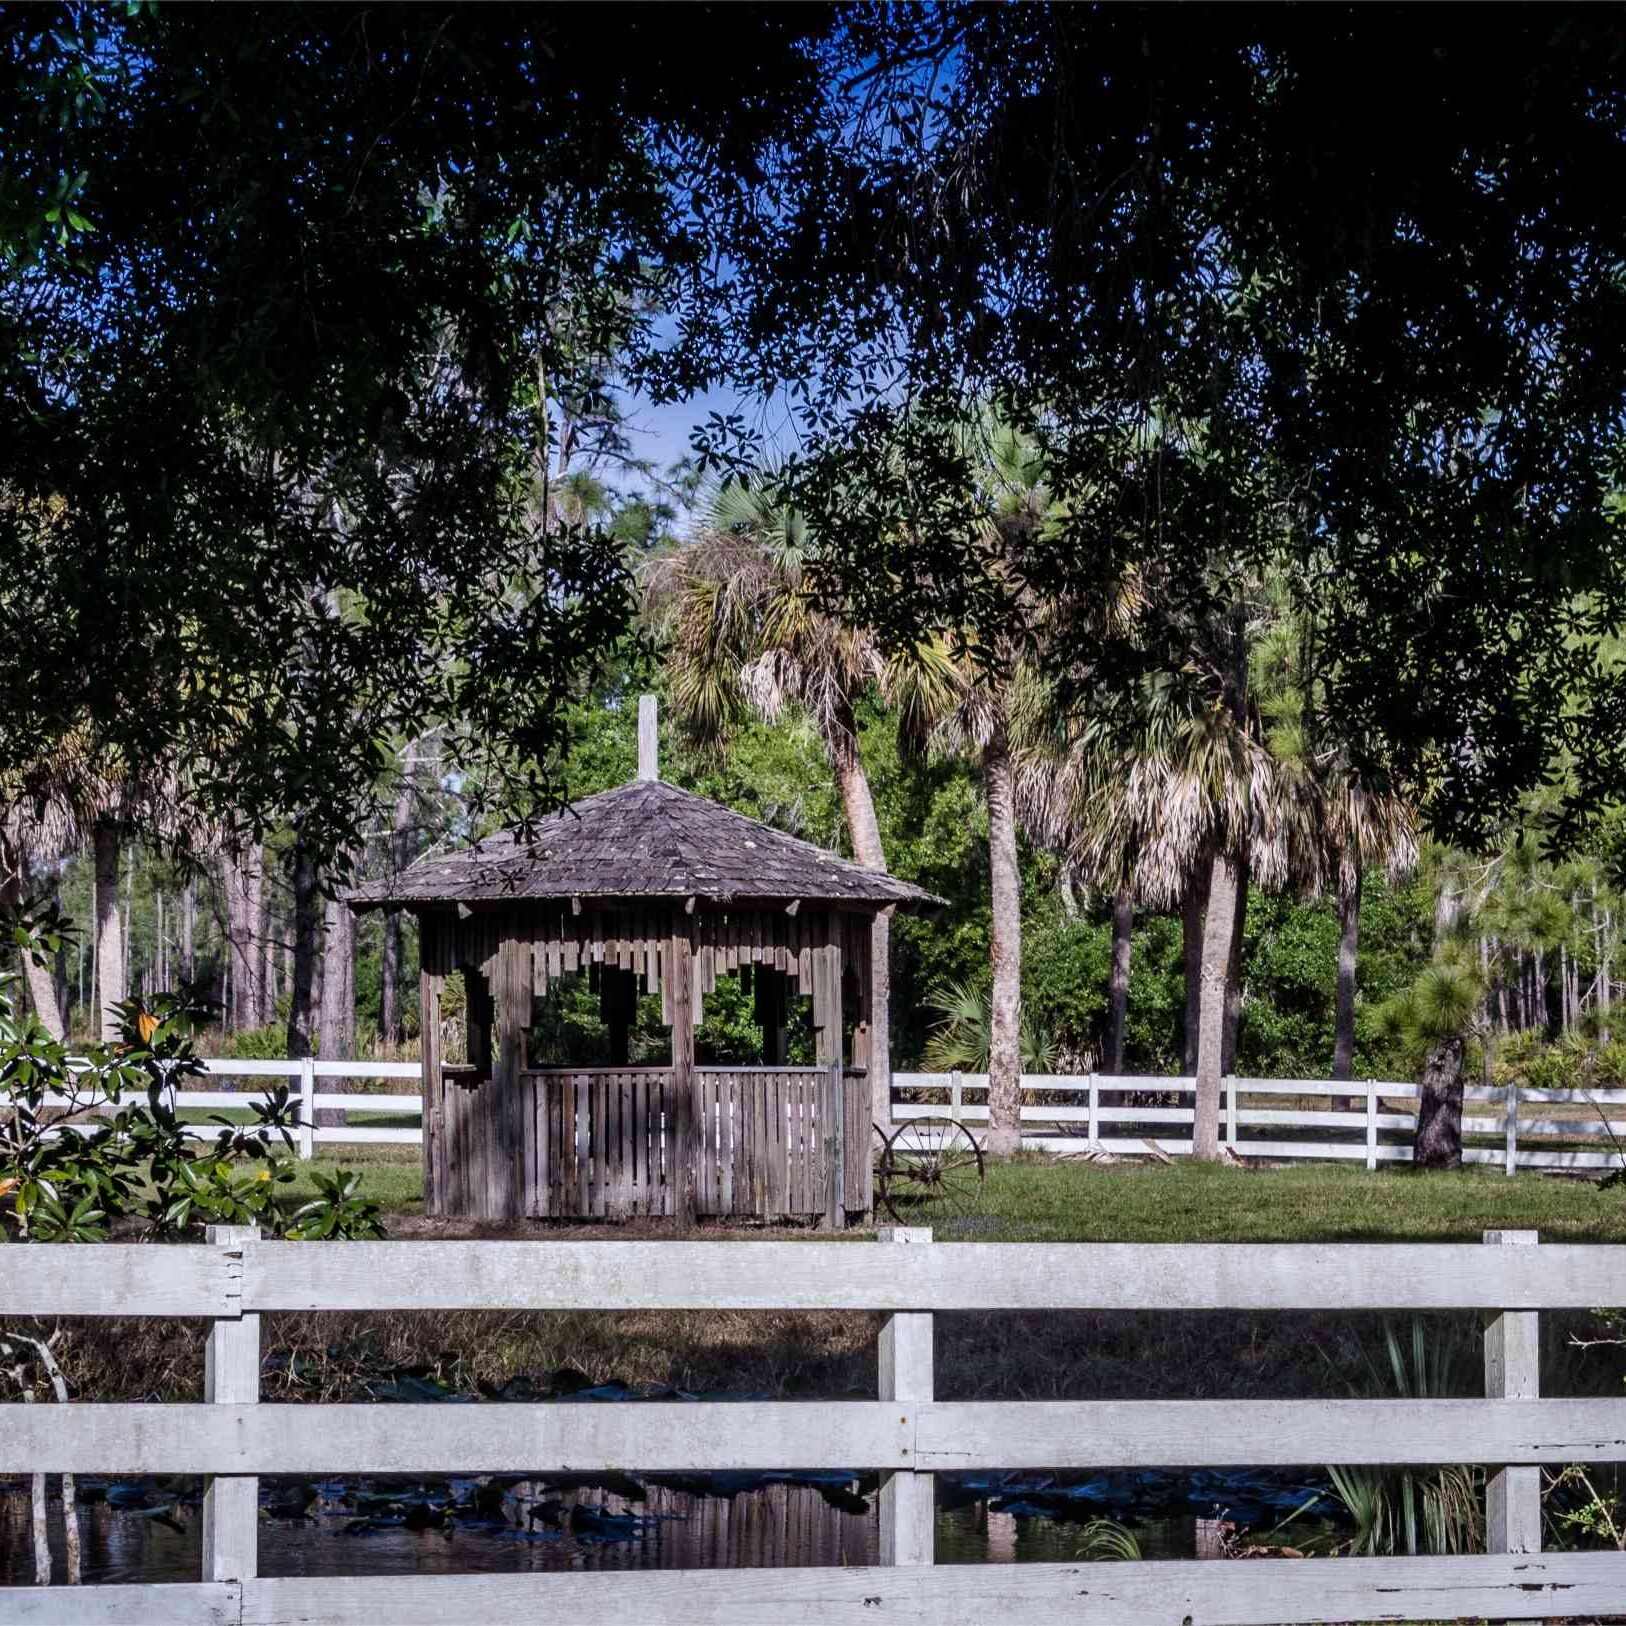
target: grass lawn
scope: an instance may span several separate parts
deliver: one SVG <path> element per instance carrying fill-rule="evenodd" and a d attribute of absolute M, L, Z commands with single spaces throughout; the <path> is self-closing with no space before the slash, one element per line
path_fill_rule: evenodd
<path fill-rule="evenodd" d="M 1521 1173 L 1511 1178 L 1489 1167 L 1422 1175 L 1394 1168 L 1369 1174 L 1361 1167 L 1333 1164 L 1241 1169 L 1220 1165 L 1125 1163 L 1104 1167 L 1032 1156 L 989 1167 L 981 1212 L 970 1225 L 937 1224 L 942 1237 L 983 1241 L 1241 1241 L 1282 1242 L 1476 1240 L 1486 1228 L 1535 1228 L 1549 1241 L 1626 1242 L 1626 1191 L 1601 1191 L 1588 1181 Z M 315 1166 L 361 1168 L 368 1191 L 392 1217 L 421 1214 L 421 1175 L 416 1148 L 327 1146 L 320 1149 Z M 298 1190 L 309 1188 L 308 1165 L 302 1165 Z M 933 1223 L 929 1206 L 911 1222 Z"/>

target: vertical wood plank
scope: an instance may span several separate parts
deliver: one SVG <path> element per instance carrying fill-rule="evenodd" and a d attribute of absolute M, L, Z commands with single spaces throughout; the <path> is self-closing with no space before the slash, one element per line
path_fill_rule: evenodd
<path fill-rule="evenodd" d="M 673 1187 L 673 1212 L 680 1228 L 691 1225 L 696 1213 L 695 1184 L 698 1160 L 695 1084 L 694 1013 L 696 1006 L 692 945 L 687 924 L 678 922 L 668 943 L 669 972 L 674 1018 L 671 1028 L 674 1163 L 670 1171 Z"/>
<path fill-rule="evenodd" d="M 202 1510 L 202 1580 L 206 1582 L 251 1580 L 257 1576 L 258 1478 L 246 1475 L 216 1475 L 206 1479 Z M 258 1404 L 260 1374 L 260 1331 L 258 1314 L 244 1314 L 235 1319 L 215 1319 L 210 1325 L 206 1347 L 204 1401 L 215 1404 Z M 242 1250 L 259 1236 L 258 1227 L 215 1225 L 206 1228 L 207 1244 L 227 1251 L 240 1281 Z"/>
<path fill-rule="evenodd" d="M 1502 1311 L 1487 1316 L 1484 1337 L 1485 1391 L 1488 1398 L 1507 1400 L 1536 1400 L 1540 1393 L 1540 1354 L 1539 1311 Z M 1532 1466 L 1487 1468 L 1486 1507 L 1487 1550 L 1492 1553 L 1532 1553 L 1541 1551 L 1541 1468 Z M 1483 1233 L 1484 1243 L 1495 1246 L 1536 1246 L 1539 1240 L 1535 1230 L 1488 1230 Z"/>
<path fill-rule="evenodd" d="M 925 1565 L 935 1563 L 935 1492 L 932 1474 L 895 1471 L 881 1474 L 880 1499 L 880 1562 L 884 1565 Z M 929 1314 L 911 1313 L 890 1315 L 883 1323 L 879 1344 L 878 1398 L 908 1404 L 930 1403 L 934 1397 L 933 1348 L 933 1317 Z M 931 1246 L 932 1231 L 923 1227 L 882 1227 L 878 1233 L 878 1246 Z"/>
<path fill-rule="evenodd" d="M 845 1148 L 842 1130 L 845 1113 L 844 1069 L 839 1059 L 827 1067 L 822 1077 L 823 1088 L 820 1104 L 820 1148 L 822 1168 L 822 1203 L 826 1225 L 835 1230 L 845 1227 Z"/>

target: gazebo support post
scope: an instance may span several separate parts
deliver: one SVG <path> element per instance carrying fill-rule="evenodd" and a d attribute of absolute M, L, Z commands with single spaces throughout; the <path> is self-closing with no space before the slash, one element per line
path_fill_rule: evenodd
<path fill-rule="evenodd" d="M 826 916 L 825 943 L 813 949 L 812 1017 L 815 1030 L 816 1062 L 828 1072 L 822 1096 L 827 1117 L 825 1131 L 821 1137 L 824 1178 L 826 1185 L 825 1223 L 837 1229 L 845 1223 L 839 1196 L 841 1185 L 836 1162 L 842 1155 L 841 1137 L 836 1120 L 841 1116 L 843 1092 L 839 1083 L 844 1048 L 841 952 L 838 917 L 833 911 Z"/>
<path fill-rule="evenodd" d="M 665 945 L 663 972 L 671 1009 L 672 1095 L 676 1122 L 673 1140 L 676 1167 L 666 1172 L 673 1184 L 674 1212 L 679 1230 L 694 1224 L 696 1179 L 701 1151 L 699 1135 L 701 1120 L 695 1109 L 695 1067 L 693 954 L 688 921 L 679 919 Z"/>
<path fill-rule="evenodd" d="M 520 1083 L 523 1031 L 529 1024 L 533 985 L 530 938 L 520 939 L 516 922 L 506 921 L 495 958 L 494 970 L 497 1041 L 493 1075 L 482 1088 L 487 1141 L 485 1206 L 488 1217 L 502 1219 L 524 1215 L 526 1194 L 521 1188 L 520 1151 L 524 1141 L 522 1122 L 523 1100 Z"/>
<path fill-rule="evenodd" d="M 445 1084 L 440 1051 L 440 1007 L 444 978 L 436 972 L 420 969 L 420 1018 L 423 1116 L 422 1145 L 424 1212 L 433 1216 L 445 1214 L 448 1195 L 444 1175 L 446 1153 L 444 1099 Z M 426 916 L 420 925 L 421 937 L 426 937 L 432 928 Z M 421 959 L 428 960 L 427 945 L 421 952 Z"/>

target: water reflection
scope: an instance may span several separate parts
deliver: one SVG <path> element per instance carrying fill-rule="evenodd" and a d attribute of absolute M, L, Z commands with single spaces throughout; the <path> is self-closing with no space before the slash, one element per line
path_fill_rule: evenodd
<path fill-rule="evenodd" d="M 259 1572 L 267 1576 L 448 1574 L 469 1572 L 865 1565 L 878 1561 L 875 1479 L 836 1474 L 603 1477 L 590 1481 L 480 1477 L 438 1480 L 262 1481 Z M 1207 1556 L 1220 1517 L 1262 1510 L 1266 1490 L 1272 1501 L 1303 1500 L 1304 1482 L 1248 1477 L 1261 1510 L 1236 1497 L 1226 1510 L 1199 1476 L 1112 1476 L 1092 1480 L 940 1475 L 936 1554 L 940 1563 L 1066 1562 L 1080 1557 L 1081 1527 L 1104 1512 L 1128 1521 L 1147 1559 Z M 201 1511 L 195 1482 L 87 1480 L 80 1486 L 84 1579 L 88 1582 L 187 1580 L 201 1573 Z M 29 1504 L 25 1485 L 0 1493 L 0 1585 L 33 1580 Z M 61 1510 L 53 1497 L 50 1526 L 61 1581 Z"/>

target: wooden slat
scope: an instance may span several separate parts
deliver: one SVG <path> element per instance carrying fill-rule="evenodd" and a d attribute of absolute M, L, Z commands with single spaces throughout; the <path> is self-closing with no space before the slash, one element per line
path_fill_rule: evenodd
<path fill-rule="evenodd" d="M 968 1243 L 899 1250 L 816 1242 L 352 1242 L 339 1246 L 261 1241 L 244 1250 L 244 1309 L 524 1308 L 1205 1309 L 1565 1309 L 1626 1302 L 1626 1247 L 1554 1244 L 1532 1249 L 1492 1249 L 1476 1244 L 1064 1244 L 1052 1246 Z M 0 1249 L 0 1302 L 12 1307 L 5 1282 L 45 1276 L 35 1249 Z M 56 1293 L 32 1298 L 52 1308 L 34 1313 L 86 1313 L 88 1307 L 58 1281 Z M 98 1262 L 120 1251 L 119 1244 L 49 1252 Z M 105 1287 L 94 1313 L 160 1313 L 133 1309 Z M 127 1254 L 184 1255 L 193 1250 L 131 1246 Z"/>
<path fill-rule="evenodd" d="M 162 1246 L 102 1243 L 94 1246 L 0 1246 L 0 1313 L 9 1316 L 102 1315 L 153 1317 L 217 1317 L 238 1315 L 240 1308 L 240 1256 L 205 1246 Z"/>
<path fill-rule="evenodd" d="M 240 1626 L 243 1590 L 236 1582 L 180 1584 L 167 1583 L 40 1587 L 0 1587 L 0 1620 L 11 1626 Z"/>
<path fill-rule="evenodd" d="M 373 1626 L 384 1620 L 395 1626 L 506 1626 L 515 1620 L 590 1620 L 597 1626 L 759 1626 L 767 1620 L 810 1626 L 864 1626 L 877 1621 L 923 1626 L 1053 1626 L 1060 1619 L 1086 1626 L 1138 1626 L 1187 1619 L 1199 1626 L 1263 1626 L 1282 1621 L 1309 1623 L 1400 1620 L 1591 1618 L 1617 1613 L 1626 1590 L 1626 1556 L 1615 1552 L 1376 1559 L 1141 1562 L 692 1570 L 680 1577 L 657 1571 L 292 1578 L 253 1581 L 244 1588 L 243 1626 Z"/>
<path fill-rule="evenodd" d="M 733 1073 L 724 1073 L 717 1076 L 718 1108 L 718 1129 L 719 1211 L 725 1215 L 735 1214 L 737 1136 L 739 1104 L 738 1078 Z"/>
<path fill-rule="evenodd" d="M 633 1406 L 534 1403 L 478 1406 L 343 1404 L 321 1406 L 84 1403 L 62 1408 L 0 1405 L 0 1472 L 226 1473 L 244 1475 L 323 1473 L 448 1473 L 466 1471 L 597 1471 L 635 1466 L 641 1470 L 788 1469 L 822 1463 L 897 1466 L 908 1463 L 915 1421 L 906 1408 L 856 1400 L 835 1405 L 792 1402 L 649 1403 Z"/>

